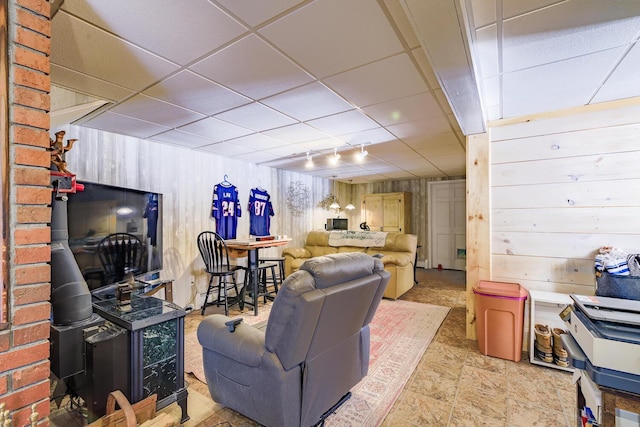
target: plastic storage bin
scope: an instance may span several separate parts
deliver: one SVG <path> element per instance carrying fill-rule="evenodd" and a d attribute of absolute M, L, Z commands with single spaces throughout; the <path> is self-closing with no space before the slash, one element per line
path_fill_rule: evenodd
<path fill-rule="evenodd" d="M 480 281 L 473 291 L 475 295 L 476 313 L 476 327 L 479 349 L 483 354 L 517 362 L 521 360 L 522 354 L 523 324 L 524 320 L 524 305 L 528 295 L 527 290 L 517 283 L 511 283 L 488 281 Z"/>

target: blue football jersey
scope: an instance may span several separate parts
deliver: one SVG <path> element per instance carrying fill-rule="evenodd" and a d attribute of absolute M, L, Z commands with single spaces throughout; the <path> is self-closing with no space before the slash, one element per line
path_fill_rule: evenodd
<path fill-rule="evenodd" d="M 221 183 L 214 186 L 211 216 L 216 220 L 216 232 L 224 239 L 236 239 L 237 217 L 241 217 L 241 207 L 239 201 L 238 191 L 236 187 L 230 184 L 226 185 Z"/>
<path fill-rule="evenodd" d="M 250 190 L 248 209 L 250 216 L 250 234 L 257 236 L 266 236 L 270 234 L 270 217 L 275 215 L 270 200 L 270 194 L 265 190 L 257 188 L 254 188 Z"/>

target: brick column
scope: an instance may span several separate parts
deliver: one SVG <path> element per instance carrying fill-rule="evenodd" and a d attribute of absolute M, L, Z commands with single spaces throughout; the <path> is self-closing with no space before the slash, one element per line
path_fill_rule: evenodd
<path fill-rule="evenodd" d="M 50 153 L 49 149 L 50 69 L 50 4 L 45 0 L 8 0 L 9 118 L 10 223 L 9 247 L 9 329 L 0 333 L 0 399 L 11 412 L 14 426 L 30 425 L 31 405 L 35 403 L 41 425 L 48 425 L 50 387 L 49 383 L 50 247 L 51 190 L 49 184 Z"/>

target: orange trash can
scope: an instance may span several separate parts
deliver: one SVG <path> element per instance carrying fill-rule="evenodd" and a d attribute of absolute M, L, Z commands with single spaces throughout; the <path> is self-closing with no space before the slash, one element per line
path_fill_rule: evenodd
<path fill-rule="evenodd" d="M 528 295 L 528 290 L 516 283 L 512 283 L 488 281 L 479 281 L 478 285 L 472 289 L 475 295 L 476 313 L 476 327 L 479 349 L 481 353 L 486 355 L 519 362 L 522 356 L 522 348 L 525 301 Z"/>

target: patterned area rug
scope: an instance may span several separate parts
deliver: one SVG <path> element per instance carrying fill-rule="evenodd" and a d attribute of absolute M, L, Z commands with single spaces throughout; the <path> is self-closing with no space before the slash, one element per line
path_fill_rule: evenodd
<path fill-rule="evenodd" d="M 377 426 L 381 424 L 397 399 L 449 311 L 447 307 L 398 300 L 394 301 L 383 299 L 370 325 L 371 333 L 371 348 L 369 374 L 352 389 L 352 397 L 334 414 L 327 419 L 325 425 L 330 426 Z M 202 352 L 195 333 L 185 336 L 185 371 L 192 373 L 205 383 L 201 360 Z M 244 321 L 252 325 L 268 319 L 268 310 L 262 308 L 258 317 L 248 314 L 243 315 Z"/>

